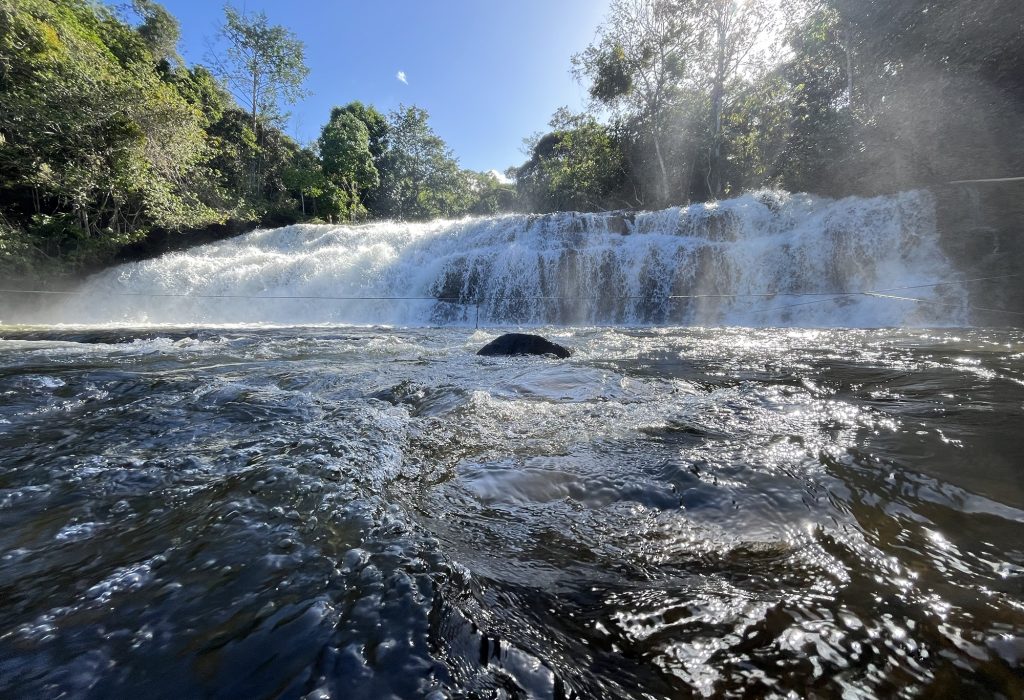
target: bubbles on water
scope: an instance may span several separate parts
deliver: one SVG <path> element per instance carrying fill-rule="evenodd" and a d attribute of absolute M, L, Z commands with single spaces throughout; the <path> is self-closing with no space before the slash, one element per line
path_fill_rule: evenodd
<path fill-rule="evenodd" d="M 151 565 L 146 562 L 118 569 L 105 579 L 97 583 L 85 591 L 84 596 L 97 604 L 102 605 L 109 603 L 114 596 L 125 592 L 138 590 L 153 580 Z"/>
<path fill-rule="evenodd" d="M 54 539 L 58 541 L 65 542 L 86 539 L 92 537 L 98 528 L 97 523 L 91 522 L 86 522 L 82 523 L 75 523 L 67 525 L 54 535 Z"/>

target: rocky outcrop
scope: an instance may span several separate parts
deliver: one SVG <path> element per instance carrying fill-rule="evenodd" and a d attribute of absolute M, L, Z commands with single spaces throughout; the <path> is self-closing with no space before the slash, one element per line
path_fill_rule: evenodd
<path fill-rule="evenodd" d="M 476 355 L 487 356 L 539 355 L 554 355 L 561 359 L 568 358 L 571 354 L 570 350 L 560 345 L 547 340 L 541 336 L 531 334 L 511 333 L 500 336 L 486 345 L 478 351 Z"/>

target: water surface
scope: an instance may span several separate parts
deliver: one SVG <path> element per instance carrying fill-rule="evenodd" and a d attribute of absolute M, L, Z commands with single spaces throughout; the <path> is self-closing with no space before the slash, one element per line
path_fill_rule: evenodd
<path fill-rule="evenodd" d="M 571 360 L 475 357 L 497 330 L 363 328 L 6 330 L 0 347 L 0 697 L 294 698 L 475 697 L 686 697 L 692 695 L 939 695 L 1020 697 L 1024 692 L 1024 485 L 1020 470 L 1024 424 L 1024 335 L 1015 331 L 548 329 L 547 336 L 576 349 Z"/>

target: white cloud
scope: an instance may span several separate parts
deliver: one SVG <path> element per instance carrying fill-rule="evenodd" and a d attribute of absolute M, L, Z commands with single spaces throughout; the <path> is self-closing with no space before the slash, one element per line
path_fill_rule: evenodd
<path fill-rule="evenodd" d="M 395 78 L 404 84 L 408 85 L 408 82 L 406 74 L 404 71 L 399 70 L 396 75 Z"/>
<path fill-rule="evenodd" d="M 501 184 L 511 184 L 511 180 L 503 173 L 495 169 L 493 169 L 488 171 L 488 175 L 489 174 L 493 175 Z"/>

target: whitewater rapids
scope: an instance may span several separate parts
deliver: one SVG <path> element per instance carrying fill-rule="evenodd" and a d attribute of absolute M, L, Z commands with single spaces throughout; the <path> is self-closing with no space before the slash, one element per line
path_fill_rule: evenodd
<path fill-rule="evenodd" d="M 515 215 L 424 223 L 383 222 L 357 226 L 300 225 L 257 231 L 237 238 L 111 269 L 88 280 L 77 296 L 56 307 L 6 317 L 8 323 L 224 325 L 238 323 L 392 325 L 639 325 L 847 327 L 967 326 L 967 295 L 960 285 L 926 286 L 958 279 L 956 269 L 939 246 L 932 195 L 921 191 L 881 197 L 834 200 L 776 192 L 760 192 L 721 202 L 632 215 L 563 213 L 540 216 Z M 866 296 L 866 291 L 883 291 L 890 297 Z"/>

